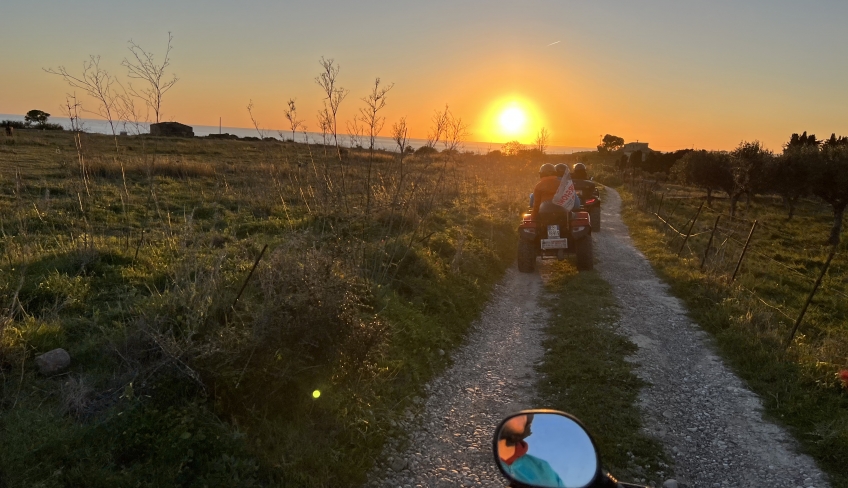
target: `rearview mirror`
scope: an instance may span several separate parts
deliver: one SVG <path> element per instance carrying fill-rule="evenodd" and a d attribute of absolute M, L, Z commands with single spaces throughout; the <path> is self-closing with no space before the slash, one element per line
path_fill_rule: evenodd
<path fill-rule="evenodd" d="M 499 469 L 509 481 L 518 485 L 536 488 L 553 488 L 557 487 L 584 488 L 591 486 L 601 473 L 600 459 L 593 440 L 577 419 L 565 413 L 551 410 L 527 410 L 512 415 L 503 420 L 496 430 L 493 442 L 494 457 Z"/>

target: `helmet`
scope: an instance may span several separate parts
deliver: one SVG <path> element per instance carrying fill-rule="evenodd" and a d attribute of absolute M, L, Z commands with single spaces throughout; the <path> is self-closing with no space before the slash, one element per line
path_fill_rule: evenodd
<path fill-rule="evenodd" d="M 539 174 L 540 177 L 552 176 L 556 176 L 557 172 L 553 164 L 545 163 L 540 167 Z"/>
<path fill-rule="evenodd" d="M 576 163 L 573 168 L 573 177 L 576 179 L 587 179 L 587 174 L 585 165 L 582 163 Z"/>
<path fill-rule="evenodd" d="M 560 163 L 555 166 L 556 173 L 558 177 L 563 177 L 568 168 L 567 164 Z"/>

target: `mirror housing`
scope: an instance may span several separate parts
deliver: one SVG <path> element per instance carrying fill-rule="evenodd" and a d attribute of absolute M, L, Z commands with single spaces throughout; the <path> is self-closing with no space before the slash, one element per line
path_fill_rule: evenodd
<path fill-rule="evenodd" d="M 493 438 L 493 451 L 495 462 L 501 472 L 513 486 L 532 488 L 589 488 L 602 485 L 607 476 L 602 474 L 600 457 L 594 440 L 578 419 L 564 412 L 553 410 L 525 410 L 511 415 L 499 423 Z M 530 425 L 536 429 L 535 435 Z"/>

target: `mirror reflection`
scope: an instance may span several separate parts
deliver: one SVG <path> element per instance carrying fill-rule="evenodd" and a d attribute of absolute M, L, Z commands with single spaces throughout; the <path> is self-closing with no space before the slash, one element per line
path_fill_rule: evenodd
<path fill-rule="evenodd" d="M 511 477 L 520 483 L 538 487 L 554 487 L 583 488 L 591 483 L 599 469 L 597 454 L 590 438 L 583 428 L 570 418 L 555 413 L 537 413 L 535 414 L 519 414 L 508 419 L 503 425 L 498 433 L 497 456 L 502 469 Z"/>

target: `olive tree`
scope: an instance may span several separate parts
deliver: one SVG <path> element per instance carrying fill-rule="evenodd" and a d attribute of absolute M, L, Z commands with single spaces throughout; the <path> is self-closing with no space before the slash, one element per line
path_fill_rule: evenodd
<path fill-rule="evenodd" d="M 841 234 L 843 218 L 845 210 L 848 205 L 848 139 L 837 139 L 833 137 L 834 142 L 826 141 L 811 164 L 812 174 L 810 180 L 812 193 L 831 205 L 833 213 L 833 223 L 828 243 L 835 246 L 839 244 Z"/>
<path fill-rule="evenodd" d="M 676 162 L 671 171 L 676 180 L 684 184 L 698 187 L 704 189 L 707 193 L 707 205 L 712 206 L 713 192 L 720 189 L 730 195 L 735 187 L 729 154 L 723 152 L 700 150 L 688 153 Z"/>

